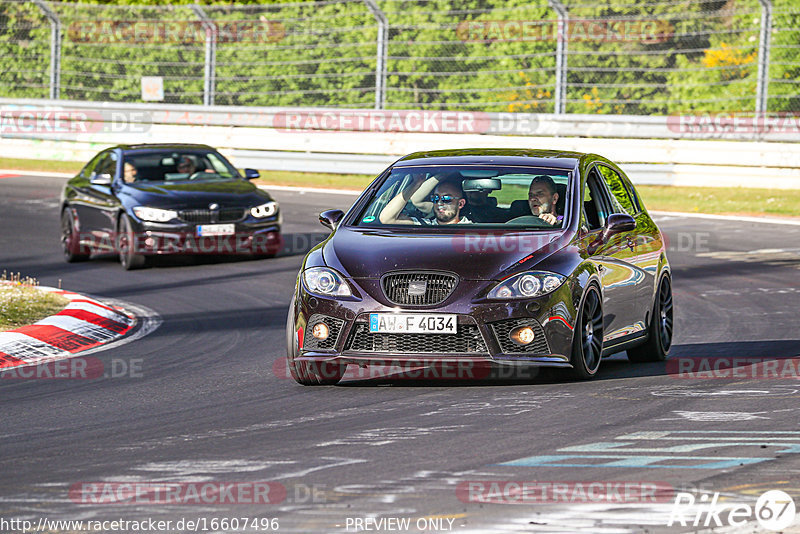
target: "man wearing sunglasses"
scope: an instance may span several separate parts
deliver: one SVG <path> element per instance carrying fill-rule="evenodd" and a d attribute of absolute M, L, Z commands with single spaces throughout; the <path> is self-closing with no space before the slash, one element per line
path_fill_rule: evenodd
<path fill-rule="evenodd" d="M 462 224 L 472 222 L 460 214 L 466 203 L 460 183 L 452 181 L 442 181 L 437 184 L 429 198 L 433 205 L 433 216 L 429 218 L 410 217 L 402 214 L 403 208 L 423 183 L 424 177 L 416 177 L 409 187 L 402 191 L 389 202 L 381 212 L 379 219 L 384 224 L 442 225 L 447 224 Z"/>

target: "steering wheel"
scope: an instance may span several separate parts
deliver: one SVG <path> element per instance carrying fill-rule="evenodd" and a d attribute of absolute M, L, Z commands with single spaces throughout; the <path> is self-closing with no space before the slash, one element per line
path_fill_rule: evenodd
<path fill-rule="evenodd" d="M 554 228 L 557 226 L 551 225 L 539 217 L 532 215 L 524 215 L 512 219 L 504 223 L 507 224 L 516 224 L 520 225 L 533 226 L 539 228 Z"/>

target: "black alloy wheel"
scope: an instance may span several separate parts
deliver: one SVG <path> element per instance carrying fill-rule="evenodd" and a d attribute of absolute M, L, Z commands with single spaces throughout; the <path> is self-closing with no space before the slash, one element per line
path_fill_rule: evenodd
<path fill-rule="evenodd" d="M 654 300 L 653 311 L 647 340 L 644 344 L 627 351 L 628 359 L 633 362 L 653 362 L 662 361 L 666 359 L 672 343 L 674 318 L 673 301 L 670 276 L 663 276 Z"/>
<path fill-rule="evenodd" d="M 589 379 L 595 376 L 599 367 L 602 356 L 603 342 L 603 317 L 601 297 L 599 291 L 596 286 L 590 285 L 585 293 L 576 324 L 573 339 L 571 362 L 572 366 L 572 377 L 580 379 Z"/>
<path fill-rule="evenodd" d="M 61 222 L 61 240 L 62 250 L 65 261 L 71 263 L 88 260 L 90 255 L 81 253 L 80 237 L 75 227 L 70 208 L 66 208 L 62 211 Z"/>
<path fill-rule="evenodd" d="M 121 265 L 126 270 L 132 270 L 142 268 L 145 264 L 145 256 L 136 253 L 135 249 L 136 245 L 136 238 L 130 221 L 127 215 L 122 215 L 119 222 L 119 226 L 117 238 L 117 248 L 119 255 Z"/>

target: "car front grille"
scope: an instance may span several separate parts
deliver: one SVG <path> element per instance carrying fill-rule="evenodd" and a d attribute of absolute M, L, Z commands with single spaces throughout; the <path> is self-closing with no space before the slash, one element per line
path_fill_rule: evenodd
<path fill-rule="evenodd" d="M 186 222 L 195 224 L 222 223 L 236 222 L 242 220 L 245 216 L 245 208 L 222 208 L 218 210 L 202 209 L 182 210 L 178 212 L 180 219 Z"/>
<path fill-rule="evenodd" d="M 550 350 L 542 327 L 536 319 L 528 318 L 523 318 L 519 319 L 511 319 L 490 323 L 488 323 L 501 349 L 502 353 L 507 354 L 549 354 Z M 510 340 L 509 333 L 516 328 L 527 326 L 532 328 L 534 332 L 534 339 L 529 345 L 519 345 Z"/>
<path fill-rule="evenodd" d="M 456 334 L 449 334 L 370 333 L 367 323 L 355 323 L 345 347 L 346 351 L 382 353 L 389 353 L 397 355 L 416 354 L 489 354 L 486 345 L 477 326 L 473 324 L 458 324 Z"/>
<path fill-rule="evenodd" d="M 440 304 L 452 293 L 458 281 L 457 277 L 453 274 L 437 272 L 401 272 L 387 274 L 381 279 L 381 284 L 385 297 L 391 302 L 398 305 L 423 306 Z"/>
<path fill-rule="evenodd" d="M 311 317 L 308 321 L 304 337 L 303 346 L 303 350 L 329 350 L 335 347 L 344 324 L 343 320 L 327 316 L 316 314 Z M 312 335 L 312 329 L 318 322 L 322 322 L 328 326 L 329 334 L 325 340 L 319 340 Z"/>

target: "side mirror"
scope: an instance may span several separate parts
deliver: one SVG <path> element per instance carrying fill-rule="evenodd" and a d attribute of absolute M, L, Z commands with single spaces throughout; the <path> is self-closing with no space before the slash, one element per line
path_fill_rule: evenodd
<path fill-rule="evenodd" d="M 327 210 L 319 214 L 319 220 L 322 225 L 325 226 L 331 230 L 335 230 L 344 215 L 344 211 L 337 209 L 332 210 Z"/>
<path fill-rule="evenodd" d="M 605 227 L 603 231 L 603 239 L 604 241 L 613 235 L 617 233 L 634 230 L 636 227 L 636 221 L 631 215 L 616 213 L 608 216 Z"/>
<path fill-rule="evenodd" d="M 112 179 L 111 175 L 107 173 L 97 174 L 93 172 L 90 179 L 90 183 L 93 185 L 107 186 L 111 184 Z"/>
<path fill-rule="evenodd" d="M 256 179 L 260 177 L 260 175 L 259 171 L 254 169 L 246 168 L 245 170 L 244 168 L 244 173 L 245 179 L 249 180 Z"/>

